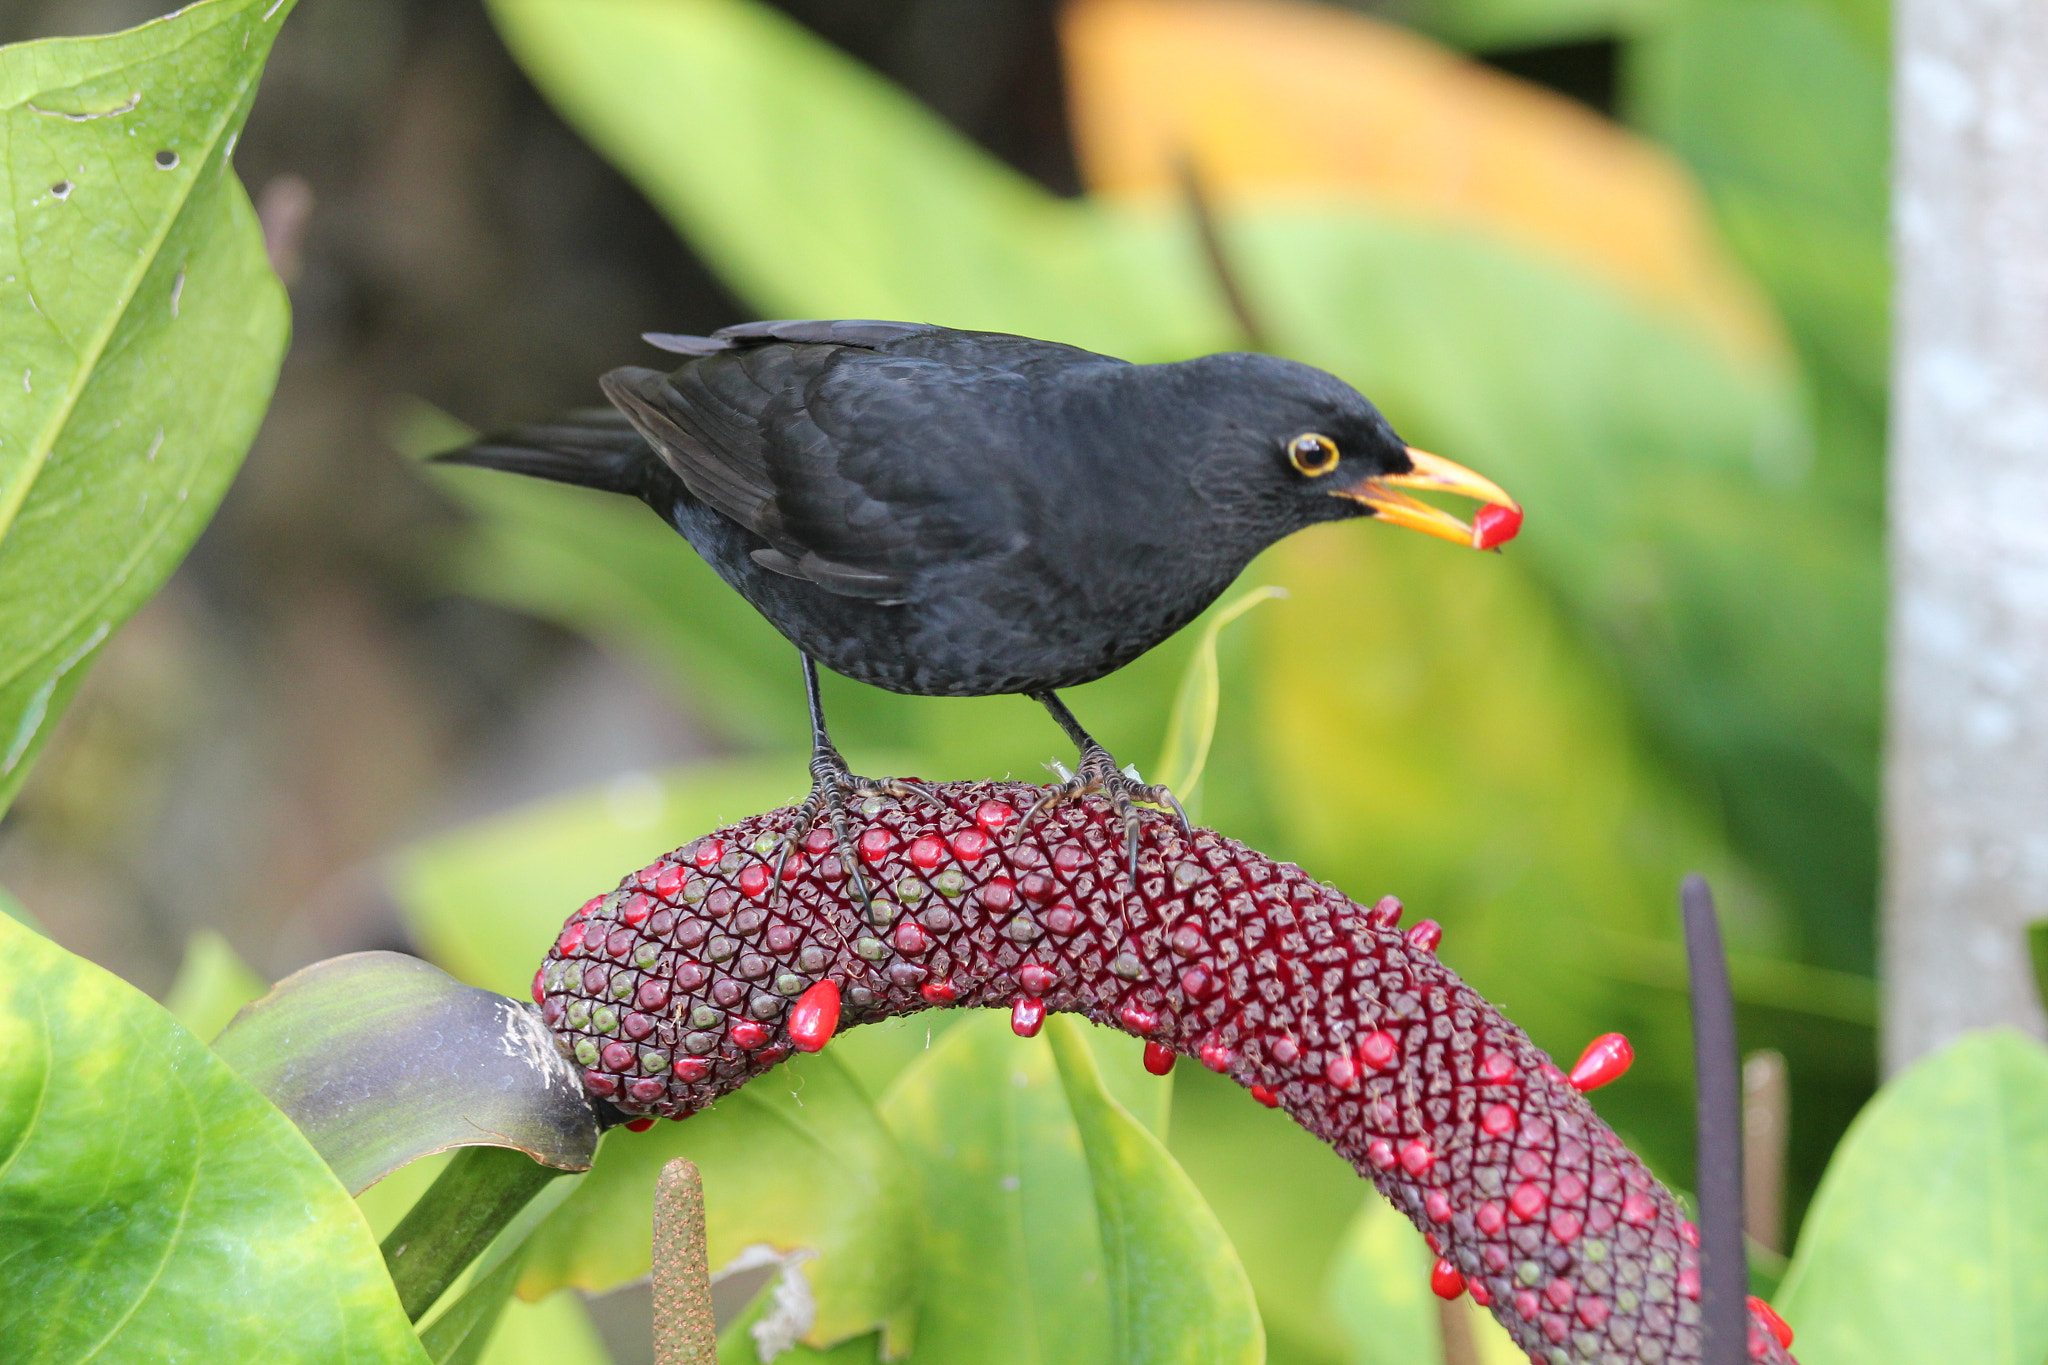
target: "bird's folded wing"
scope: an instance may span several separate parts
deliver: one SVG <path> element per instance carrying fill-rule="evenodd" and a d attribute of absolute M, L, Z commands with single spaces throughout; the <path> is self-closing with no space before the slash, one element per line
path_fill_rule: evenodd
<path fill-rule="evenodd" d="M 921 568 L 998 548 L 1008 540 L 986 514 L 996 490 L 979 487 L 946 454 L 958 434 L 934 412 L 965 382 L 957 370 L 930 361 L 865 354 L 849 367 L 839 346 L 798 343 L 746 347 L 707 355 L 670 373 L 630 367 L 606 375 L 603 388 L 694 495 L 768 543 L 752 557 L 766 569 L 810 580 L 835 593 L 881 602 L 901 601 Z"/>

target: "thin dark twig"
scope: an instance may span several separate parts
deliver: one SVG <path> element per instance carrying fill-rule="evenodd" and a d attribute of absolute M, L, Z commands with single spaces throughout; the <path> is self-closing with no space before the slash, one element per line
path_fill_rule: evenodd
<path fill-rule="evenodd" d="M 1177 160 L 1175 169 L 1182 195 L 1190 210 L 1207 263 L 1227 306 L 1243 335 L 1248 348 L 1257 351 L 1269 350 L 1267 332 L 1261 324 L 1224 243 L 1214 204 L 1192 155 L 1184 152 Z"/>
<path fill-rule="evenodd" d="M 1693 874 L 1685 880 L 1681 900 L 1690 979 L 1696 1073 L 1697 1170 L 1695 1184 L 1701 1245 L 1701 1287 L 1702 1365 L 1747 1365 L 1747 1261 L 1743 1244 L 1742 1097 L 1732 994 L 1712 893 L 1703 877 Z"/>

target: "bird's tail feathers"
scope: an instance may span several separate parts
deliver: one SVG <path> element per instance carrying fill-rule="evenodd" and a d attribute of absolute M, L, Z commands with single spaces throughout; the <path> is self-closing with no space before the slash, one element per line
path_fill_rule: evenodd
<path fill-rule="evenodd" d="M 650 475 L 663 468 L 648 443 L 615 408 L 576 410 L 547 422 L 533 424 L 490 435 L 471 444 L 433 457 L 434 462 L 496 469 L 579 486 L 639 497 L 647 488 Z"/>

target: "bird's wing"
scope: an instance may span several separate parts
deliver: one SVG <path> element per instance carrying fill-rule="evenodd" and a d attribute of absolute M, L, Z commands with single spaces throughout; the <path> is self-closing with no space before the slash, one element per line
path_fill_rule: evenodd
<path fill-rule="evenodd" d="M 999 549 L 1009 543 L 1002 488 L 987 476 L 986 400 L 972 371 L 912 356 L 877 354 L 867 348 L 782 340 L 709 353 L 667 374 L 635 367 L 607 374 L 603 388 L 693 494 L 768 543 L 753 557 L 772 571 L 806 578 L 835 593 L 882 602 L 902 601 L 919 569 Z M 822 329 L 898 324 L 801 324 Z"/>

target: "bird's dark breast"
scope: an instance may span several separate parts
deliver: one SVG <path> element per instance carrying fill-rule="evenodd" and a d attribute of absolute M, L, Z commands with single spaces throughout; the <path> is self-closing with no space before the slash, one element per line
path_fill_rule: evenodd
<path fill-rule="evenodd" d="M 1243 565 L 1205 562 L 1191 572 L 1172 565 L 1152 565 L 1152 572 L 1114 573 L 1082 557 L 1063 562 L 1057 545 L 1025 547 L 1012 557 L 933 567 L 920 575 L 909 600 L 887 605 L 836 594 L 809 581 L 768 571 L 750 557 L 762 541 L 680 490 L 667 507 L 657 507 L 719 575 L 800 649 L 834 672 L 886 690 L 920 696 L 984 696 L 1069 687 L 1096 680 L 1127 664 L 1190 622 L 1226 589 Z"/>

